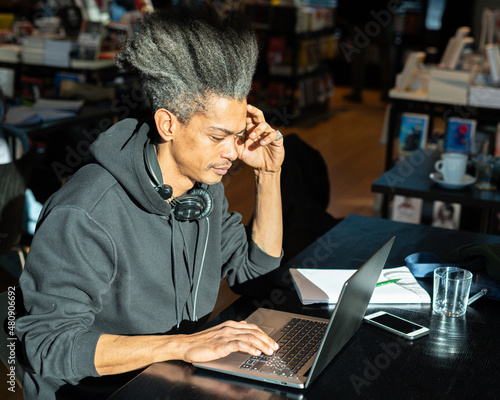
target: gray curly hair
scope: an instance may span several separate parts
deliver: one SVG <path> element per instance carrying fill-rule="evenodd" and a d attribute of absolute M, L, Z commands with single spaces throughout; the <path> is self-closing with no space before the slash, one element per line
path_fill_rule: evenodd
<path fill-rule="evenodd" d="M 174 113 L 181 123 L 186 123 L 193 115 L 206 113 L 205 103 L 213 96 L 242 100 L 248 96 L 257 61 L 258 49 L 255 33 L 241 15 L 222 20 L 212 8 L 206 5 L 198 5 L 197 7 L 173 6 L 169 9 L 147 14 L 128 38 L 122 50 L 115 58 L 117 66 L 138 73 L 144 90 L 150 101 L 154 111 L 164 107 Z"/>

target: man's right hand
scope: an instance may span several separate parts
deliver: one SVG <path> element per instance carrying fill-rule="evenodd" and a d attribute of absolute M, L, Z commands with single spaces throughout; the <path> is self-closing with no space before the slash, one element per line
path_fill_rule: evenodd
<path fill-rule="evenodd" d="M 101 375 L 117 374 L 143 368 L 153 363 L 171 360 L 182 360 L 188 362 L 202 362 L 221 358 L 235 352 L 239 351 L 253 355 L 259 355 L 263 352 L 268 355 L 273 354 L 278 348 L 277 344 L 257 326 L 246 322 L 227 321 L 219 325 L 198 333 L 186 335 L 143 335 L 129 336 L 105 334 L 101 335 L 97 343 L 94 362 L 97 372 Z"/>
<path fill-rule="evenodd" d="M 178 347 L 183 361 L 190 362 L 202 362 L 209 361 L 224 357 L 231 353 L 239 351 L 257 356 L 263 353 L 271 356 L 278 348 L 278 344 L 265 333 L 256 325 L 245 322 L 228 321 L 214 327 L 201 332 L 188 335 L 177 335 L 175 341 L 179 340 Z"/>

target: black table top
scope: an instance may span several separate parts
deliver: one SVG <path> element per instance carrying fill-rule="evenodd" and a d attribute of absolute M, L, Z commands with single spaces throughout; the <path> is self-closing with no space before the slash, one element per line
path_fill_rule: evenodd
<path fill-rule="evenodd" d="M 439 159 L 439 153 L 428 150 L 421 149 L 415 151 L 408 157 L 387 171 L 372 184 L 372 191 L 387 194 L 393 194 L 421 198 L 425 200 L 439 200 L 448 203 L 458 203 L 467 206 L 489 208 L 496 208 L 500 207 L 500 190 L 491 191 L 479 190 L 473 185 L 460 189 L 449 189 L 443 188 L 429 178 L 430 173 L 435 171 L 434 166 L 435 162 Z"/>
<path fill-rule="evenodd" d="M 364 323 L 353 337 L 312 385 L 304 390 L 292 390 L 197 369 L 186 363 L 172 362 L 153 364 L 109 398 L 113 400 L 126 399 L 281 399 L 288 398 L 297 399 L 364 398 L 383 399 L 404 398 L 420 399 L 477 398 L 496 398 L 498 394 L 500 372 L 497 366 L 500 352 L 496 344 L 500 325 L 498 310 L 500 305 L 497 301 L 483 297 L 470 306 L 465 316 L 460 318 L 449 318 L 433 315 L 430 305 L 370 305 L 367 312 L 386 310 L 429 327 L 430 335 L 411 342 Z M 287 266 L 318 268 L 357 268 L 394 234 L 396 239 L 386 266 L 391 267 L 404 265 L 404 258 L 413 252 L 428 251 L 445 260 L 449 251 L 460 245 L 472 243 L 500 243 L 500 237 L 478 233 L 455 231 L 403 223 L 388 220 L 351 215 L 289 262 Z M 285 269 L 281 279 L 267 295 L 262 297 L 242 297 L 213 320 L 212 325 L 227 319 L 242 319 L 260 306 L 328 318 L 333 309 L 327 306 L 303 306 L 288 281 Z M 431 292 L 431 282 L 423 278 L 421 285 Z"/>

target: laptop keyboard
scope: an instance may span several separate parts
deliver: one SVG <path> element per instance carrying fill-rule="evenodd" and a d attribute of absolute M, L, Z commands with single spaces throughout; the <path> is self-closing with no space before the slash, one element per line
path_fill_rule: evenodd
<path fill-rule="evenodd" d="M 279 330 L 283 334 L 277 341 L 280 347 L 273 355 L 269 356 L 263 353 L 259 356 L 250 356 L 240 367 L 241 369 L 266 373 L 287 377 L 293 377 L 305 364 L 310 359 L 316 354 L 326 329 L 327 323 L 298 318 L 294 318 Z"/>

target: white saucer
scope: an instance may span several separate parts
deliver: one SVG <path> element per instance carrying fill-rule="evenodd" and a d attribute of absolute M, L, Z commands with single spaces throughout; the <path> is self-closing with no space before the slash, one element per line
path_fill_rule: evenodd
<path fill-rule="evenodd" d="M 449 183 L 444 181 L 441 174 L 437 172 L 433 172 L 431 173 L 430 174 L 430 179 L 435 182 L 437 183 L 444 188 L 451 189 L 461 189 L 471 185 L 475 183 L 476 182 L 476 178 L 470 175 L 466 174 L 464 176 L 461 183 Z"/>

